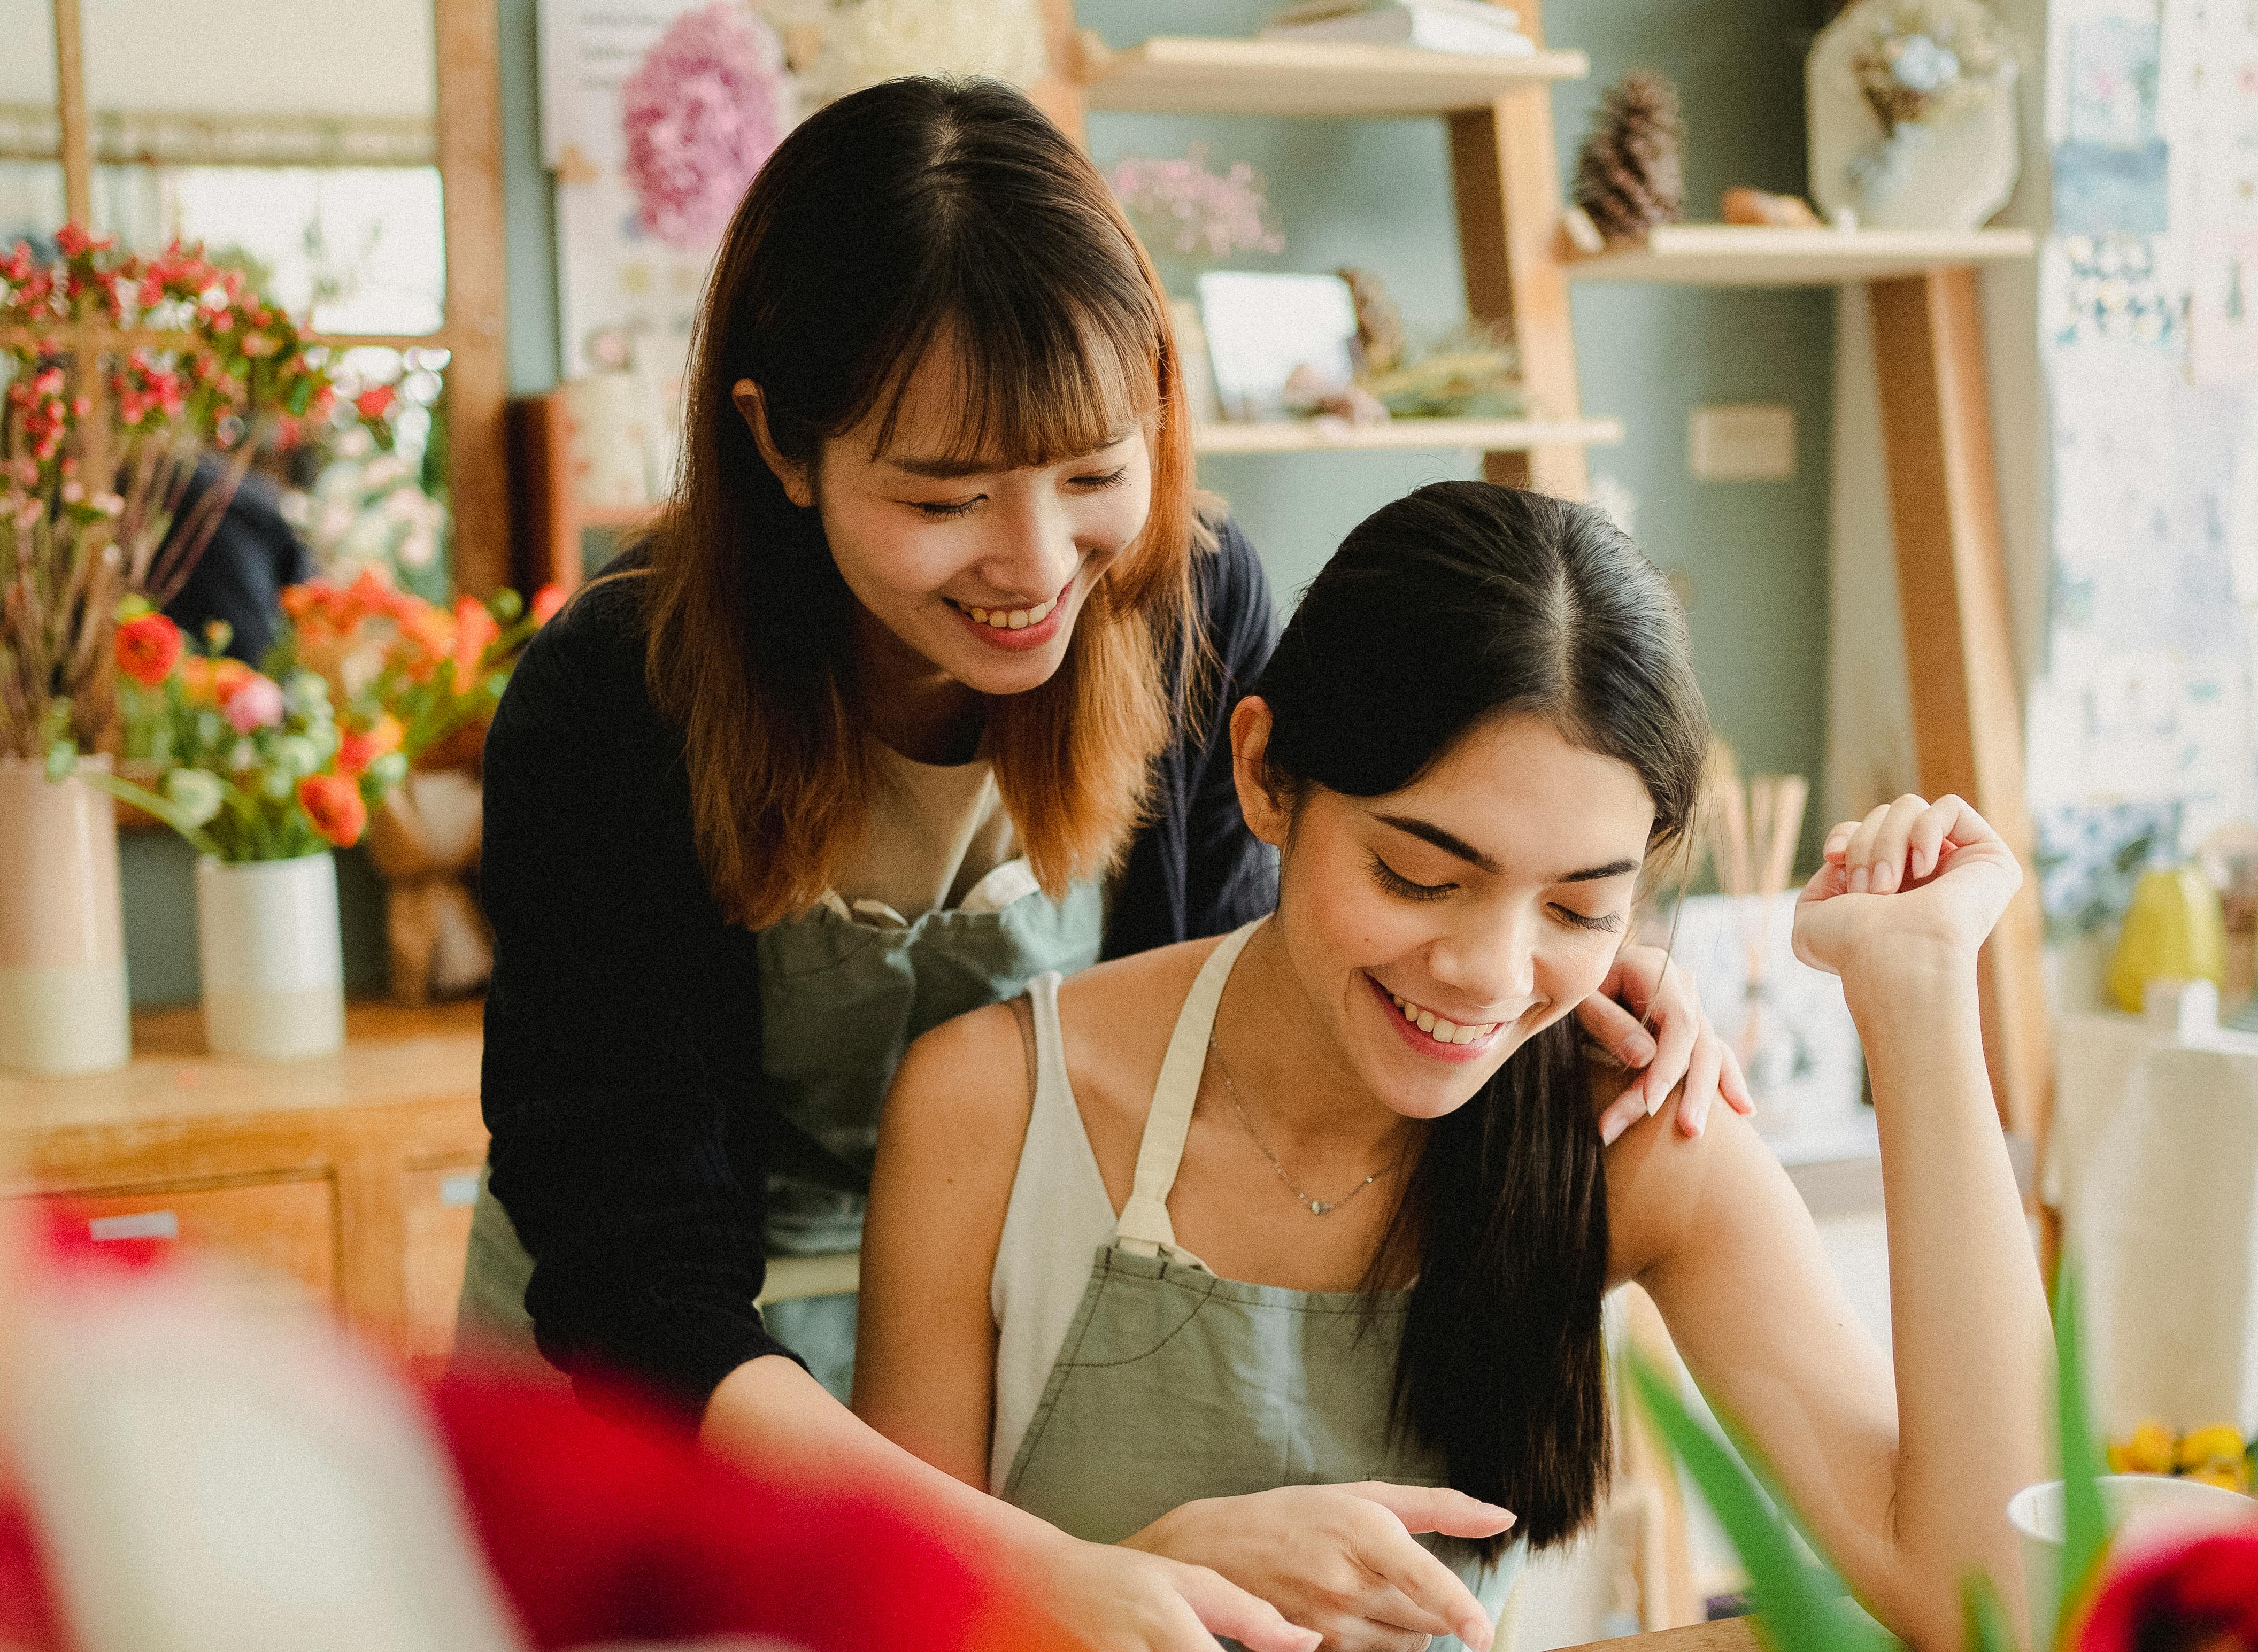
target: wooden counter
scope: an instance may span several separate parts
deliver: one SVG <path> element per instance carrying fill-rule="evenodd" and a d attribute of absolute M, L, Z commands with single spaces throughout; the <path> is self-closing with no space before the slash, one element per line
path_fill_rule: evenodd
<path fill-rule="evenodd" d="M 482 1007 L 470 1002 L 411 1011 L 380 1003 L 350 1007 L 346 1047 L 336 1056 L 277 1064 L 218 1060 L 204 1053 L 198 1011 L 192 1007 L 136 1016 L 131 1065 L 116 1073 L 69 1079 L 0 1079 L 0 1198 L 65 1196 L 98 1239 L 152 1238 L 204 1245 L 246 1257 L 301 1286 L 418 1365 L 443 1361 L 451 1341 L 470 1218 L 486 1141 L 479 1104 Z"/>
<path fill-rule="evenodd" d="M 1590 1643 L 1568 1652 L 1592 1652 L 1592 1648 L 1604 1648 L 1612 1652 L 1758 1652 L 1760 1644 L 1748 1619 L 1733 1619 Z"/>

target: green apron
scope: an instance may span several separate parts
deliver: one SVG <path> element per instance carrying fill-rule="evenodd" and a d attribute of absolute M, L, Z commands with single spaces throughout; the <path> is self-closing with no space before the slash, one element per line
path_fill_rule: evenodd
<path fill-rule="evenodd" d="M 937 909 L 908 924 L 865 921 L 834 894 L 806 915 L 765 928 L 756 937 L 761 982 L 763 1097 L 822 1147 L 830 1162 L 819 1179 L 769 1177 L 766 1249 L 770 1257 L 842 1253 L 857 1250 L 883 1095 L 910 1040 L 947 1019 L 1016 996 L 1031 978 L 1051 969 L 1071 974 L 1097 961 L 1103 925 L 1103 890 L 1096 882 L 1076 886 L 1054 902 L 1026 876 L 1024 887 L 994 910 Z M 532 1351 L 532 1326 L 522 1302 L 533 1266 L 506 1214 L 481 1181 L 458 1322 L 483 1345 Z M 806 1360 L 812 1372 L 843 1401 L 851 1381 L 856 1296 L 842 1294 L 770 1302 L 763 1314 L 771 1333 Z M 1022 863 L 1006 863 L 982 880 L 984 886 Z"/>
<path fill-rule="evenodd" d="M 1089 1283 L 1003 1488 L 1005 1500 L 1087 1541 L 1117 1542 L 1182 1503 L 1302 1485 L 1378 1479 L 1425 1486 L 1447 1484 L 1443 1459 L 1391 1425 L 1394 1371 L 1409 1307 L 1409 1291 L 1315 1293 L 1222 1280 L 1176 1244 L 1166 1202 L 1178 1170 L 1224 984 L 1253 925 L 1220 944 L 1203 968 L 1178 1017 L 1142 1136 L 1133 1188 L 1111 1244 L 1097 1250 Z M 1463 1541 L 1421 1538 L 1465 1579 L 1495 1620 L 1523 1565 L 1523 1546 L 1516 1542 L 1488 1567 Z M 1459 1648 L 1456 1638 L 1442 1638 L 1433 1648 Z"/>

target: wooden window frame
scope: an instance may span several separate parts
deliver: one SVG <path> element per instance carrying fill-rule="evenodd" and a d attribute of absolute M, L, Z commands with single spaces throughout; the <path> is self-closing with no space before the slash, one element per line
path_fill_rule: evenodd
<path fill-rule="evenodd" d="M 508 583 L 511 560 L 504 408 L 507 395 L 505 237 L 499 54 L 499 11 L 491 0 L 431 0 L 435 24 L 437 161 L 442 184 L 444 288 L 440 330 L 422 336 L 327 335 L 326 341 L 343 347 L 366 344 L 447 350 L 448 505 L 452 519 L 452 568 L 458 590 L 484 597 Z M 53 0 L 57 105 L 67 218 L 91 226 L 93 160 L 86 98 L 81 0 Z"/>

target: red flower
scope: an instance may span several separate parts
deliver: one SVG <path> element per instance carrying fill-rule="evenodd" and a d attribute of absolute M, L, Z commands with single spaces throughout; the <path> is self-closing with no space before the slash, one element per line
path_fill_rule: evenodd
<path fill-rule="evenodd" d="M 466 596 L 458 599 L 455 608 L 455 631 L 453 652 L 454 690 L 457 694 L 469 694 L 477 684 L 479 668 L 486 649 L 500 635 L 499 626 L 483 605 L 474 598 Z"/>
<path fill-rule="evenodd" d="M 341 736 L 336 766 L 342 776 L 358 778 L 380 757 L 400 748 L 405 734 L 400 720 L 387 713 L 380 715 L 375 726 L 366 733 L 347 732 Z"/>
<path fill-rule="evenodd" d="M 300 781 L 295 796 L 318 833 L 337 847 L 349 847 L 357 842 L 367 823 L 367 809 L 355 781 L 339 775 L 315 775 Z"/>
<path fill-rule="evenodd" d="M 161 613 L 149 613 L 117 626 L 115 640 L 117 659 L 121 670 L 146 687 L 154 688 L 168 677 L 181 653 L 184 640 L 179 627 Z"/>
<path fill-rule="evenodd" d="M 2164 1652 L 2241 1652 L 2258 1646 L 2258 1528 L 2242 1528 L 2141 1552 L 2105 1578 L 2076 1641 L 2079 1652 L 2136 1652 L 2136 1648 L 2158 1648 Z"/>
<path fill-rule="evenodd" d="M 396 397 L 395 388 L 387 385 L 380 385 L 363 391 L 355 399 L 355 407 L 364 420 L 375 421 L 383 418 L 389 411 Z"/>
<path fill-rule="evenodd" d="M 531 606 L 531 614 L 536 627 L 545 625 L 564 605 L 571 594 L 560 585 L 553 582 L 543 585 L 536 593 Z"/>

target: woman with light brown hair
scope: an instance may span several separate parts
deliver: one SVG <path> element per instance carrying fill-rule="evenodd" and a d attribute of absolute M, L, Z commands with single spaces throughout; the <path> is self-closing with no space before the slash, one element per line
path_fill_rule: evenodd
<path fill-rule="evenodd" d="M 840 1402 L 852 1353 L 852 1295 L 756 1307 L 769 1255 L 855 1251 L 883 1093 L 908 1042 L 946 1018 L 1013 996 L 1034 975 L 1229 930 L 1269 907 L 1273 862 L 1241 819 L 1231 776 L 1228 709 L 1267 657 L 1275 626 L 1260 563 L 1232 522 L 1196 506 L 1186 398 L 1161 289 L 1094 167 L 1029 103 L 1002 86 L 905 80 L 840 100 L 792 133 L 755 181 L 716 257 L 690 365 L 679 486 L 653 532 L 545 628 L 519 668 L 488 738 L 484 897 L 498 937 L 484 1065 L 491 1176 L 476 1217 L 464 1303 L 466 1335 L 526 1343 L 575 1378 L 625 1375 L 698 1417 L 707 1438 L 765 1464 L 844 1473 L 914 1500 L 1040 1577 L 1060 1617 L 1095 1646 L 1204 1646 L 1196 1618 L 1260 1649 L 1307 1645 L 1271 1608 L 1201 1569 L 1076 1542 L 933 1471 L 857 1422 Z M 1637 1112 L 1694 1066 L 1696 1113 L 1724 1070 L 1688 994 L 1635 959 L 1585 1012 L 1587 1025 L 1640 1068 L 1622 1104 Z"/>

